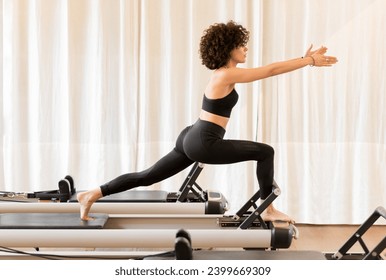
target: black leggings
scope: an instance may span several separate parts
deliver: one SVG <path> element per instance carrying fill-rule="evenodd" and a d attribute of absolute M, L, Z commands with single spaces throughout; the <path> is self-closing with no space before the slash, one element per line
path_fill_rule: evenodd
<path fill-rule="evenodd" d="M 152 166 L 144 171 L 125 174 L 101 186 L 101 191 L 104 196 L 124 191 L 141 186 L 148 186 L 161 181 L 174 175 L 183 170 L 195 162 L 199 162 L 209 164 L 229 164 L 251 160 L 258 161 L 256 173 L 261 193 L 261 198 L 265 199 L 272 191 L 274 163 L 274 151 L 272 147 L 268 145 L 251 141 L 235 140 L 224 140 L 225 129 L 211 122 L 205 121 L 199 119 L 194 125 L 186 127 L 180 134 L 177 139 L 175 148 Z"/>

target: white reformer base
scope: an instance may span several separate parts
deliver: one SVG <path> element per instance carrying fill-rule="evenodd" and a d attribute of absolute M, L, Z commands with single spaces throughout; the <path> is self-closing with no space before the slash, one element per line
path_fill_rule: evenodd
<path fill-rule="evenodd" d="M 243 230 L 235 228 L 223 228 L 219 226 L 219 219 L 223 216 L 204 215 L 110 215 L 102 228 L 59 229 L 55 227 L 46 226 L 44 215 L 39 215 L 39 220 L 29 225 L 29 219 L 26 215 L 33 217 L 33 213 L 21 215 L 21 220 L 26 220 L 28 227 L 21 226 L 16 228 L 12 225 L 14 220 L 18 218 L 12 214 L 1 216 L 2 226 L 0 233 L 1 238 L 0 245 L 6 247 L 33 247 L 74 248 L 173 248 L 177 231 L 182 228 L 189 230 L 194 241 L 192 246 L 196 248 L 208 247 L 225 248 L 269 248 L 273 247 L 288 248 L 293 236 L 293 230 L 291 226 L 287 229 L 251 229 Z M 71 227 L 75 223 L 75 228 L 79 225 L 87 226 L 87 222 L 72 219 L 72 215 L 62 215 L 64 223 L 66 218 L 71 219 Z M 12 227 L 7 227 L 7 221 L 10 221 Z M 107 217 L 103 213 L 100 217 Z M 52 213 L 48 214 L 52 219 Z M 60 220 L 60 212 L 57 219 Z"/>
<path fill-rule="evenodd" d="M 45 230 L 38 229 L 34 230 L 0 230 L 1 240 L 1 245 L 7 247 L 28 247 L 37 248 L 41 247 L 62 248 L 174 248 L 176 230 L 168 229 L 148 230 L 139 229 L 101 230 Z M 195 229 L 189 231 L 194 241 L 191 245 L 195 248 L 206 248 L 210 247 L 223 248 L 269 248 L 271 241 L 271 231 L 265 230 L 225 230 L 220 232 L 219 230 L 199 230 Z"/>

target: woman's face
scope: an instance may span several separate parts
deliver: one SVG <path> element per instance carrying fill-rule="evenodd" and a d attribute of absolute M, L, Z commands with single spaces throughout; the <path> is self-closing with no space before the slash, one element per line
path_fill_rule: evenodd
<path fill-rule="evenodd" d="M 243 63 L 247 60 L 246 59 L 248 48 L 245 46 L 241 46 L 236 48 L 231 51 L 231 60 L 235 63 Z"/>

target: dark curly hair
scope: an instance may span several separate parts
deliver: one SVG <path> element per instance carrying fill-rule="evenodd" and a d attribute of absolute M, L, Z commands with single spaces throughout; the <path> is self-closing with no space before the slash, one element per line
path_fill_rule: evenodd
<path fill-rule="evenodd" d="M 212 70 L 220 68 L 226 65 L 230 58 L 230 54 L 232 50 L 241 46 L 245 46 L 249 39 L 249 31 L 242 26 L 237 24 L 233 21 L 229 21 L 228 23 L 217 23 L 212 25 L 207 29 L 205 30 L 200 42 L 200 47 L 199 51 L 201 60 L 203 65 Z"/>

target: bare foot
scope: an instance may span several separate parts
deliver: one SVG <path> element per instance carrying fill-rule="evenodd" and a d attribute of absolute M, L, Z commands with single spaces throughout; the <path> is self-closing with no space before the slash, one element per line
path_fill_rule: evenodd
<path fill-rule="evenodd" d="M 280 221 L 289 222 L 287 223 L 295 224 L 295 221 L 290 217 L 286 214 L 285 214 L 274 208 L 272 204 L 271 203 L 261 215 L 264 221 L 272 221 L 270 222 Z"/>
<path fill-rule="evenodd" d="M 95 218 L 88 216 L 91 207 L 95 201 L 102 197 L 102 194 L 99 188 L 80 193 L 77 194 L 77 199 L 80 205 L 80 218 L 85 221 L 93 220 Z"/>

